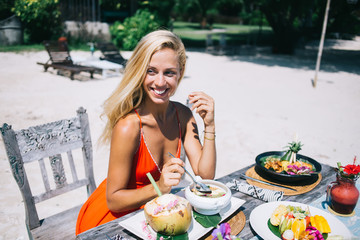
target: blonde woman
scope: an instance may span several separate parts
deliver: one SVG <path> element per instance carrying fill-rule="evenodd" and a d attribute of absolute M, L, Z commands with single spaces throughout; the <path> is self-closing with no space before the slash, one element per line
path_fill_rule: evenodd
<path fill-rule="evenodd" d="M 89 198 L 80 211 L 77 222 L 76 234 L 110 221 L 143 207 L 145 203 L 158 195 L 145 174 L 150 172 L 162 193 L 169 193 L 172 187 L 178 185 L 184 172 L 184 162 L 179 159 L 182 143 L 194 173 L 205 179 L 213 179 L 215 175 L 216 156 L 215 139 L 214 100 L 203 92 L 194 92 L 189 95 L 189 102 L 193 104 L 191 110 L 187 107 L 180 103 L 170 101 L 170 97 L 174 94 L 184 74 L 186 62 L 186 57 L 184 45 L 178 37 L 171 32 L 164 30 L 159 30 L 148 34 L 139 42 L 127 64 L 123 78 L 119 85 L 104 104 L 104 113 L 108 121 L 102 136 L 103 143 L 110 142 L 110 152 L 108 174 L 107 178 L 99 186 Z M 199 137 L 196 122 L 191 112 L 195 109 L 204 121 L 204 143 L 202 147 Z M 169 153 L 175 154 L 176 158 L 169 157 Z"/>

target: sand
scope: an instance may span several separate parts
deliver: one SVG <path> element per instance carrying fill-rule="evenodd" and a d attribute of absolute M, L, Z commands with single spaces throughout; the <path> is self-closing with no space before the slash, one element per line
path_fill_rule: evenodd
<path fill-rule="evenodd" d="M 266 151 L 281 150 L 296 136 L 304 145 L 300 153 L 335 167 L 338 160 L 344 164 L 351 163 L 355 155 L 360 156 L 360 40 L 355 41 L 326 41 L 316 89 L 310 84 L 313 78 L 317 53 L 317 43 L 311 44 L 305 48 L 297 50 L 295 56 L 271 55 L 269 48 L 256 48 L 244 46 L 236 49 L 231 56 L 219 56 L 206 53 L 200 49 L 189 49 L 186 74 L 173 99 L 185 103 L 189 92 L 202 90 L 213 97 L 216 103 L 216 139 L 218 160 L 216 177 L 222 176 L 254 163 L 256 155 Z M 106 177 L 108 160 L 108 147 L 97 147 L 97 140 L 105 123 L 99 118 L 102 110 L 101 105 L 121 80 L 121 76 L 102 79 L 100 75 L 95 75 L 95 79 L 90 79 L 88 75 L 76 76 L 77 80 L 72 81 L 66 77 L 57 75 L 55 71 L 45 72 L 36 62 L 45 62 L 48 58 L 46 51 L 18 53 L 0 53 L 0 123 L 10 123 L 15 130 L 35 125 L 70 117 L 76 114 L 78 107 L 83 106 L 88 111 L 94 151 L 94 170 L 97 186 Z M 24 208 L 21 195 L 16 183 L 12 176 L 3 143 L 0 144 L 0 239 L 28 239 L 24 221 Z M 65 200 L 44 207 L 43 215 L 68 206 L 73 200 Z M 73 58 L 90 58 L 90 52 L 71 51 Z M 87 196 L 72 195 L 73 199 L 84 201 Z M 203 127 L 200 117 L 195 116 L 201 132 Z M 124 52 L 123 54 L 127 59 L 132 52 Z"/>

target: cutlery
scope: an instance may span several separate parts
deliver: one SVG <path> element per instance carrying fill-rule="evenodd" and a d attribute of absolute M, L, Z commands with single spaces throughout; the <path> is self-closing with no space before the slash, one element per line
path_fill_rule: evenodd
<path fill-rule="evenodd" d="M 200 192 L 202 193 L 206 193 L 210 194 L 212 191 L 206 184 L 196 181 L 194 177 L 189 173 L 185 167 L 181 166 L 185 171 L 191 178 L 195 184 L 196 189 Z M 169 152 L 169 155 L 175 158 L 177 158 L 174 155 Z"/>
<path fill-rule="evenodd" d="M 244 179 L 248 179 L 262 183 L 267 185 L 274 186 L 287 189 L 294 191 L 298 191 L 297 190 L 292 188 L 276 184 L 272 183 L 271 183 L 257 179 L 250 177 L 244 174 L 240 174 L 240 177 Z"/>

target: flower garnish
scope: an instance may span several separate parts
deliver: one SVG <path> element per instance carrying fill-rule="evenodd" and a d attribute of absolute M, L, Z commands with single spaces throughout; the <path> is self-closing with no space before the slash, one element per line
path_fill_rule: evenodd
<path fill-rule="evenodd" d="M 231 228 L 229 224 L 230 223 L 224 223 L 222 224 L 221 224 L 212 232 L 213 240 L 222 240 L 222 239 L 226 240 L 230 240 Z"/>
<path fill-rule="evenodd" d="M 154 211 L 154 215 L 158 215 L 156 214 L 160 213 L 166 209 L 169 211 L 177 205 L 179 201 L 177 199 L 173 201 L 170 201 L 167 206 L 160 205 L 155 208 Z"/>
<path fill-rule="evenodd" d="M 308 226 L 305 231 L 307 234 L 313 236 L 314 239 L 324 240 L 323 236 L 322 235 L 319 230 L 312 226 Z"/>
<path fill-rule="evenodd" d="M 353 164 L 349 164 L 345 166 L 342 166 L 340 162 L 337 163 L 338 167 L 338 171 L 342 177 L 353 179 L 357 179 L 359 177 L 360 173 L 360 165 L 355 165 L 356 159 L 356 155 L 354 158 Z"/>
<path fill-rule="evenodd" d="M 313 172 L 309 167 L 305 166 L 300 166 L 300 167 L 296 165 L 289 165 L 287 166 L 288 170 L 287 173 L 290 175 L 304 175 L 309 174 Z"/>
<path fill-rule="evenodd" d="M 142 229 L 143 231 L 146 235 L 148 240 L 156 240 L 156 237 L 152 236 L 152 235 L 149 229 L 148 223 L 146 221 L 142 221 Z"/>
<path fill-rule="evenodd" d="M 212 234 L 213 238 L 212 240 L 240 240 L 242 239 L 235 237 L 237 236 L 231 236 L 231 228 L 229 223 L 221 223 L 217 228 L 213 230 Z"/>

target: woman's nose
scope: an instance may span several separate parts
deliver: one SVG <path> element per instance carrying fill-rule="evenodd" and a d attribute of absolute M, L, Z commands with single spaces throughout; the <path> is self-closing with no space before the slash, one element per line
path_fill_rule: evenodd
<path fill-rule="evenodd" d="M 156 81 L 155 79 L 155 84 L 158 86 L 164 86 L 162 85 L 166 84 L 165 76 L 161 73 L 160 72 L 157 76 Z"/>

